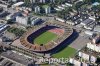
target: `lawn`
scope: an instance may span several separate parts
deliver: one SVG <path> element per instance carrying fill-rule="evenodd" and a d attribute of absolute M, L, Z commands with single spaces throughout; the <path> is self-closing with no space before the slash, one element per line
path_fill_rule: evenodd
<path fill-rule="evenodd" d="M 48 8 L 50 6 L 46 5 L 43 5 L 43 8 Z"/>
<path fill-rule="evenodd" d="M 46 31 L 48 32 L 45 32 L 39 36 L 34 40 L 34 43 L 37 44 L 41 45 L 42 44 L 46 44 L 51 41 L 57 38 L 57 35 L 53 33 Z"/>
<path fill-rule="evenodd" d="M 68 58 L 74 55 L 76 51 L 75 49 L 70 47 L 66 47 L 66 48 L 59 52 L 55 54 L 53 54 L 53 57 L 56 58 L 63 58 L 61 57 L 65 58 Z"/>

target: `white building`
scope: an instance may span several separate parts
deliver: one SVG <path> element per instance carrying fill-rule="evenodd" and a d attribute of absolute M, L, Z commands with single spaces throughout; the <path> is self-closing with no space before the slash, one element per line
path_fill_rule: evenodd
<path fill-rule="evenodd" d="M 72 4 L 66 3 L 65 2 L 66 5 L 72 7 Z"/>
<path fill-rule="evenodd" d="M 12 8 L 14 8 L 24 4 L 24 2 L 18 2 L 14 4 L 13 3 Z"/>
<path fill-rule="evenodd" d="M 16 22 L 17 22 L 24 25 L 36 25 L 39 21 L 40 23 L 41 19 L 36 17 L 23 17 L 17 16 L 16 18 Z"/>
<path fill-rule="evenodd" d="M 40 0 L 40 3 L 45 3 L 47 1 L 45 0 Z"/>
<path fill-rule="evenodd" d="M 100 32 L 100 26 L 96 26 L 94 29 L 95 32 Z"/>
<path fill-rule="evenodd" d="M 62 9 L 66 9 L 65 8 L 61 6 L 57 6 L 58 8 L 64 10 Z"/>
<path fill-rule="evenodd" d="M 62 11 L 62 9 L 57 8 L 53 8 L 58 11 Z"/>
<path fill-rule="evenodd" d="M 92 36 L 93 34 L 93 32 L 91 31 L 85 31 L 85 34 Z"/>
<path fill-rule="evenodd" d="M 0 3 L 0 7 L 7 8 L 8 6 L 9 5 L 1 4 Z"/>
<path fill-rule="evenodd" d="M 9 14 L 11 15 L 6 16 L 6 20 L 8 20 L 12 18 L 10 17 L 14 14 Z"/>
<path fill-rule="evenodd" d="M 66 21 L 67 24 L 70 25 L 75 25 L 75 23 L 70 21 Z"/>
<path fill-rule="evenodd" d="M 60 18 L 55 17 L 57 18 L 54 19 L 61 22 L 65 22 L 65 20 Z"/>
<path fill-rule="evenodd" d="M 45 6 L 45 12 L 46 14 L 51 13 L 51 7 L 47 6 L 46 8 Z"/>
<path fill-rule="evenodd" d="M 29 20 L 31 21 L 31 25 L 35 25 L 37 23 L 41 21 L 41 19 L 36 17 L 33 17 Z"/>
<path fill-rule="evenodd" d="M 57 17 L 55 18 L 57 21 L 64 22 L 65 22 L 65 20 Z"/>
<path fill-rule="evenodd" d="M 88 48 L 94 51 L 99 52 L 100 52 L 100 46 L 98 46 L 95 44 L 87 43 L 87 48 Z"/>
<path fill-rule="evenodd" d="M 16 18 L 16 22 L 17 22 L 24 25 L 28 25 L 28 17 L 23 17 L 17 16 Z"/>
<path fill-rule="evenodd" d="M 77 60 L 73 59 L 75 58 L 70 58 L 69 61 L 69 63 L 74 64 L 74 66 L 81 66 L 81 62 Z"/>
<path fill-rule="evenodd" d="M 9 26 L 4 24 L 0 24 L 0 34 L 6 30 Z"/>
<path fill-rule="evenodd" d="M 35 3 L 37 1 L 35 0 L 30 0 L 31 3 Z"/>
<path fill-rule="evenodd" d="M 40 8 L 41 7 L 37 6 L 35 8 L 35 13 L 40 13 Z"/>

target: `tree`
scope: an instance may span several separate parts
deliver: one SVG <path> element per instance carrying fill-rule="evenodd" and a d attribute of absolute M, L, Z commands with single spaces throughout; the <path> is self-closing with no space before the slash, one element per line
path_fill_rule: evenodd
<path fill-rule="evenodd" d="M 67 7 L 67 8 L 64 9 L 66 10 L 59 11 L 57 12 L 57 16 L 61 18 L 66 19 L 66 18 L 70 11 L 72 11 L 72 8 L 71 7 Z"/>
<path fill-rule="evenodd" d="M 58 4 L 56 5 L 60 5 L 66 1 L 64 0 L 57 0 L 54 2 Z"/>
<path fill-rule="evenodd" d="M 91 4 L 93 0 L 83 0 L 83 2 L 87 4 Z"/>

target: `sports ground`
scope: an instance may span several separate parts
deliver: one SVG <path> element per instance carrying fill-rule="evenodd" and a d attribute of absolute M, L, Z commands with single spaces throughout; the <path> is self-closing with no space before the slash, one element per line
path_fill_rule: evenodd
<path fill-rule="evenodd" d="M 60 46 L 62 42 L 66 40 L 66 39 L 72 35 L 73 31 L 72 29 L 67 26 L 63 24 L 55 23 L 48 23 L 41 25 L 38 27 L 37 26 L 30 29 L 25 33 L 24 34 L 20 39 L 21 44 L 25 47 L 33 51 L 38 52 L 48 52 L 46 53 L 53 51 L 53 49 L 56 49 L 56 47 Z"/>
<path fill-rule="evenodd" d="M 65 48 L 61 51 L 55 54 L 53 54 L 53 57 L 56 58 L 63 58 L 61 57 L 65 58 L 68 58 L 73 56 L 76 52 L 77 51 L 73 48 L 68 46 L 68 47 Z"/>
<path fill-rule="evenodd" d="M 35 44 L 40 44 L 38 45 L 45 44 L 46 44 L 51 41 L 57 38 L 57 35 L 51 32 L 47 31 L 45 32 L 39 36 L 33 41 Z"/>

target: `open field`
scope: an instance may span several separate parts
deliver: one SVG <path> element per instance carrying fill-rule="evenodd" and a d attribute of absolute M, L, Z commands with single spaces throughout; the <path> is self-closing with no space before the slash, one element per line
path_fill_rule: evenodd
<path fill-rule="evenodd" d="M 65 58 L 68 58 L 74 55 L 76 51 L 75 49 L 70 47 L 66 47 L 66 48 L 59 52 L 53 55 L 54 58 L 63 58 L 61 57 Z"/>
<path fill-rule="evenodd" d="M 41 45 L 42 44 L 46 44 L 51 41 L 57 38 L 57 35 L 48 31 L 45 32 L 39 36 L 34 40 L 34 43 L 37 44 Z"/>

